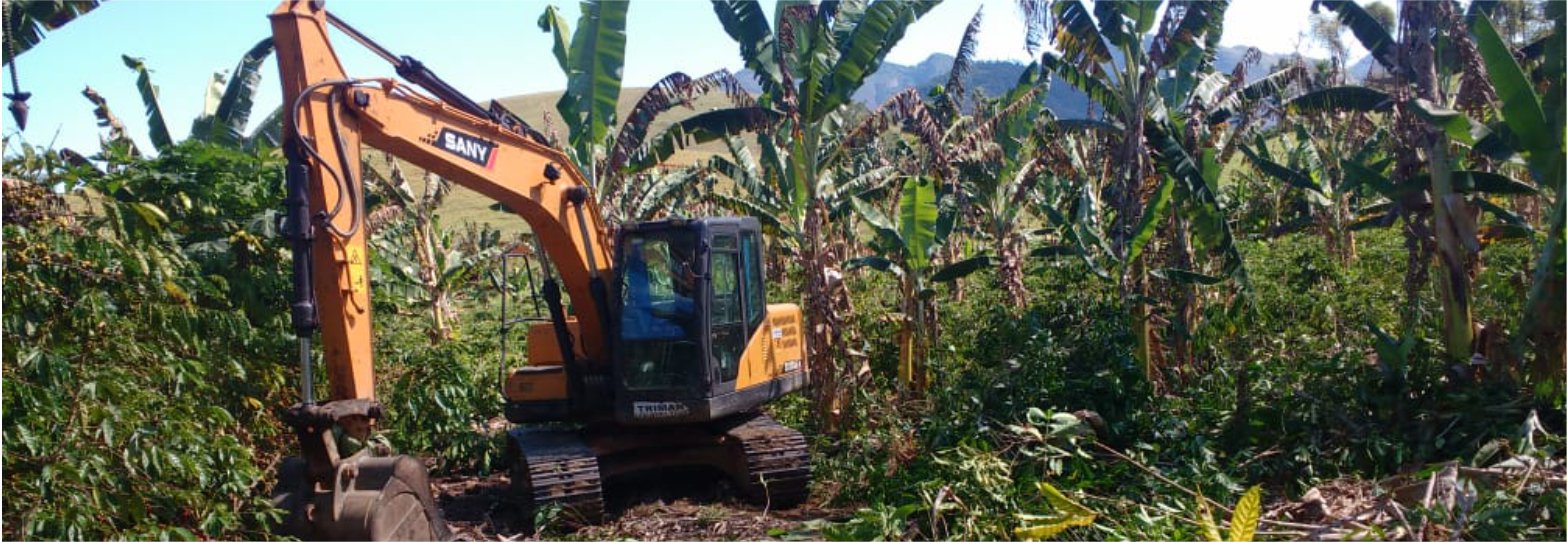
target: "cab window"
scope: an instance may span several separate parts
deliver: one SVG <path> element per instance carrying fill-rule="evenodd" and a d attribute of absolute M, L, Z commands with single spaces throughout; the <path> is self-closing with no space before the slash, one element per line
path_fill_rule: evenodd
<path fill-rule="evenodd" d="M 762 276 L 761 247 L 759 235 L 755 232 L 745 232 L 741 238 L 742 279 L 744 284 L 746 303 L 746 319 L 749 329 L 755 330 L 760 324 L 765 315 L 766 303 L 765 291 Z"/>
<path fill-rule="evenodd" d="M 743 352 L 747 337 L 744 324 L 743 300 L 740 275 L 740 261 L 736 238 L 731 234 L 715 236 L 712 245 L 710 268 L 711 277 L 710 322 L 713 340 L 712 347 L 713 364 L 718 374 L 718 382 L 734 381 L 738 373 L 739 360 Z"/>
<path fill-rule="evenodd" d="M 701 377 L 700 352 L 697 284 L 694 235 L 686 230 L 629 234 L 622 242 L 622 270 L 619 287 L 621 301 L 620 336 L 623 352 L 622 374 L 629 389 L 693 389 Z"/>

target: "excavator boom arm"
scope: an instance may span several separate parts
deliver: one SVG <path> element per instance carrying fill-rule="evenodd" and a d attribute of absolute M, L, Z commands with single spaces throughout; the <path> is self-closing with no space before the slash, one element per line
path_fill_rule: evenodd
<path fill-rule="evenodd" d="M 304 339 L 318 322 L 333 400 L 374 398 L 369 279 L 359 151 L 361 143 L 373 146 L 495 200 L 524 218 L 559 275 L 580 326 L 576 343 L 589 364 L 608 363 L 606 284 L 611 281 L 610 236 L 583 176 L 564 154 L 527 136 L 524 131 L 420 93 L 389 79 L 348 79 L 327 37 L 330 17 L 317 1 L 285 0 L 270 17 L 283 87 L 285 151 L 290 157 L 291 173 L 305 189 L 291 192 L 291 231 L 296 243 L 296 290 L 309 289 L 308 296 L 296 291 L 295 312 L 296 330 Z"/>

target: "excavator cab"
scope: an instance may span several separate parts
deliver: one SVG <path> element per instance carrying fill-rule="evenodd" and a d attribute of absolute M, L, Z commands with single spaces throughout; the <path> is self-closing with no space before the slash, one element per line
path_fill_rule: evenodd
<path fill-rule="evenodd" d="M 762 262 L 762 241 L 759 221 L 750 217 L 716 217 L 687 220 L 675 219 L 637 224 L 622 229 L 617 244 L 617 269 L 621 269 L 617 287 L 618 314 L 613 379 L 617 382 L 613 413 L 618 423 L 633 425 L 706 422 L 750 409 L 804 384 L 798 358 L 788 372 L 773 355 L 774 338 L 768 318 Z M 769 386 L 746 386 L 764 375 L 795 373 L 802 378 L 782 379 Z M 791 319 L 780 306 L 778 340 L 783 338 L 782 324 Z"/>
<path fill-rule="evenodd" d="M 613 360 L 596 373 L 585 368 L 573 371 L 564 360 L 553 323 L 536 323 L 528 334 L 528 364 L 511 373 L 507 388 L 507 416 L 515 423 L 564 421 L 577 417 L 608 419 L 625 426 L 703 423 L 746 411 L 805 385 L 799 309 L 794 305 L 767 305 L 765 291 L 760 223 L 752 217 L 710 217 L 697 219 L 673 219 L 622 226 L 615 241 L 614 268 L 620 270 L 609 288 Z M 567 338 L 578 337 L 579 327 L 574 319 L 566 318 Z"/>
<path fill-rule="evenodd" d="M 581 327 L 576 319 L 557 314 L 562 325 L 549 321 L 533 324 L 528 334 L 527 364 L 512 371 L 506 386 L 506 412 L 510 421 L 523 425 L 509 432 L 511 480 L 526 518 L 539 506 L 555 503 L 579 521 L 593 522 L 602 515 L 601 480 L 627 474 L 695 467 L 721 471 L 744 498 L 780 508 L 797 505 L 807 497 L 811 466 L 802 435 L 756 412 L 761 405 L 804 386 L 806 379 L 801 311 L 796 304 L 766 304 L 760 222 L 751 217 L 711 217 L 696 219 L 672 219 L 621 226 L 615 239 L 612 268 L 618 271 L 606 287 L 611 346 L 609 363 L 569 362 L 564 359 L 582 360 Z M 569 429 L 538 422 L 566 422 L 578 425 Z M 572 353 L 564 355 L 560 344 L 572 344 Z"/>

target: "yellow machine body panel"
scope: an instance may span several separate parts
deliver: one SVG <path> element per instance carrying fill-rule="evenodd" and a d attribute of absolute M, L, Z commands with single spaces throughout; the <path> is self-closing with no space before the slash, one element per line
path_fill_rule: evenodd
<path fill-rule="evenodd" d="M 508 400 L 522 402 L 551 401 L 563 401 L 569 398 L 566 375 L 563 365 L 530 366 L 513 371 L 508 378 L 505 389 L 505 393 Z"/>
<path fill-rule="evenodd" d="M 527 364 L 531 366 L 562 365 L 564 358 L 552 324 L 546 322 L 529 325 L 527 336 Z M 579 337 L 580 324 L 576 318 L 568 316 L 566 320 L 568 330 L 572 337 Z M 576 356 L 580 359 L 585 356 L 579 345 L 574 345 L 576 349 Z"/>
<path fill-rule="evenodd" d="M 737 391 L 768 383 L 787 375 L 805 371 L 802 320 L 800 306 L 792 304 L 770 304 L 763 324 L 750 339 L 742 360 L 735 386 Z"/>
<path fill-rule="evenodd" d="M 566 372 L 563 365 L 565 361 L 555 335 L 553 325 L 549 323 L 536 323 L 529 326 L 527 333 L 527 365 L 512 371 L 508 376 L 505 386 L 505 396 L 510 402 L 556 402 L 568 400 L 569 396 Z M 566 317 L 567 326 L 573 338 L 578 336 L 579 323 L 575 317 Z M 585 356 L 579 347 L 576 356 Z"/>

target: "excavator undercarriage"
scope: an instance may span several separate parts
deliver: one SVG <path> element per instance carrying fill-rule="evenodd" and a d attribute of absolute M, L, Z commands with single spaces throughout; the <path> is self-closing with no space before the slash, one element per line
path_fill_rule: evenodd
<path fill-rule="evenodd" d="M 727 419 L 710 424 L 638 430 L 610 426 L 585 429 L 521 428 L 510 431 L 508 452 L 512 489 L 525 522 L 539 508 L 559 505 L 568 520 L 588 524 L 599 522 L 604 510 L 603 480 L 611 477 L 668 468 L 691 467 L 717 467 L 746 502 L 775 509 L 796 507 L 807 499 L 811 465 L 804 438 L 799 432 L 782 425 L 767 416 L 758 414 Z"/>

